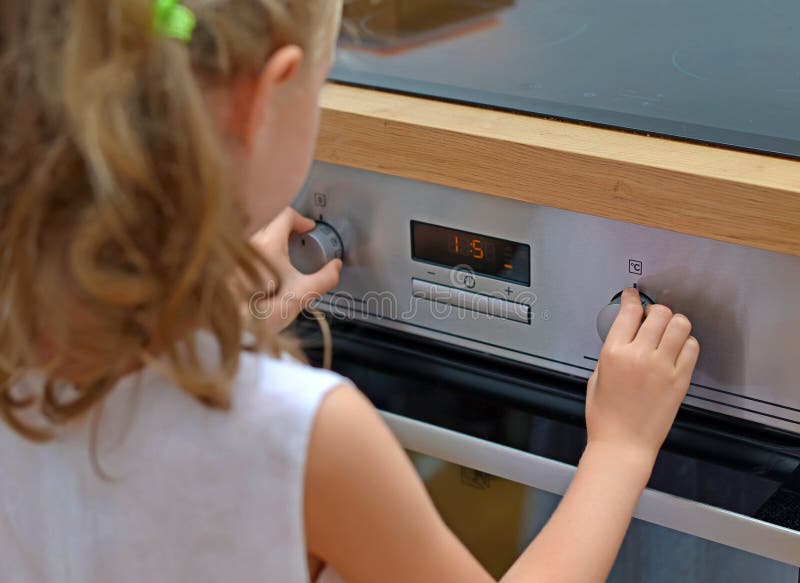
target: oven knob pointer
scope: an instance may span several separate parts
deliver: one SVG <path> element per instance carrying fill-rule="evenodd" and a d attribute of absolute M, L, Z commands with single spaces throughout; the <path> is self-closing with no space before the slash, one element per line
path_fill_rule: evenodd
<path fill-rule="evenodd" d="M 621 305 L 622 292 L 620 292 L 611 299 L 610 303 L 601 310 L 597 317 L 597 332 L 601 339 L 605 341 L 612 325 L 618 315 Z M 655 304 L 655 301 L 645 294 L 640 291 L 640 298 L 643 308 Z"/>
<path fill-rule="evenodd" d="M 317 272 L 333 259 L 344 259 L 344 247 L 341 237 L 333 227 L 326 223 L 318 221 L 315 228 L 305 233 L 292 235 L 289 242 L 289 253 L 290 259 L 295 268 L 302 273 L 309 274 Z"/>

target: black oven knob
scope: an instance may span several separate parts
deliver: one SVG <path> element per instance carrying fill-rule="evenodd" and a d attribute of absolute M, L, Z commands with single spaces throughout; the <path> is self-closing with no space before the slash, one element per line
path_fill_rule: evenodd
<path fill-rule="evenodd" d="M 605 341 L 612 325 L 616 318 L 621 306 L 622 291 L 620 292 L 611 299 L 610 303 L 601 310 L 597 317 L 597 331 L 601 339 Z M 640 291 L 640 298 L 643 308 L 655 304 L 654 300 Z"/>
<path fill-rule="evenodd" d="M 344 259 L 344 246 L 341 238 L 334 228 L 323 222 L 317 222 L 316 227 L 310 231 L 302 234 L 296 234 L 291 237 L 289 243 L 289 251 L 290 259 L 295 268 L 305 274 L 313 273 L 319 270 L 332 260 L 337 258 Z"/>

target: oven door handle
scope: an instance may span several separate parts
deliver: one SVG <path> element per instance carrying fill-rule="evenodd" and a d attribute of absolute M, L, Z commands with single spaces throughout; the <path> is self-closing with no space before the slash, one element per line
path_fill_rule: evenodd
<path fill-rule="evenodd" d="M 384 418 L 402 445 L 409 450 L 510 480 L 527 486 L 558 495 L 565 493 L 576 471 L 573 466 L 401 416 L 383 412 Z M 800 568 L 800 532 L 774 525 L 736 513 L 646 488 L 634 514 L 635 518 L 680 532 L 795 566 Z"/>

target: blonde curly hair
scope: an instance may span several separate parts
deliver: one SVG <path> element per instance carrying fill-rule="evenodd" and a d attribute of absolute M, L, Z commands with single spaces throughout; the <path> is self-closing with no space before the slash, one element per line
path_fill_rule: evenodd
<path fill-rule="evenodd" d="M 0 413 L 8 424 L 27 439 L 44 442 L 52 437 L 54 427 L 79 417 L 101 401 L 121 375 L 157 357 L 183 390 L 212 405 L 226 407 L 229 381 L 236 372 L 246 331 L 257 340 L 253 347 L 273 353 L 283 350 L 283 340 L 266 332 L 241 308 L 252 292 L 265 287 L 270 269 L 245 236 L 246 216 L 233 190 L 223 148 L 203 95 L 207 85 L 222 87 L 239 75 L 256 74 L 278 47 L 297 43 L 312 57 L 333 44 L 341 3 L 333 0 L 184 0 L 198 22 L 189 44 L 158 36 L 153 30 L 154 0 L 37 0 L 1 3 L 0 10 L 0 350 Z M 200 363 L 196 342 L 199 329 L 211 333 L 220 347 L 219 370 L 210 371 Z M 45 390 L 36 395 L 22 394 L 15 385 L 33 370 L 45 375 Z M 32 409 L 45 424 L 23 421 Z M 74 370 L 80 379 L 69 392 L 59 388 L 75 379 Z"/>

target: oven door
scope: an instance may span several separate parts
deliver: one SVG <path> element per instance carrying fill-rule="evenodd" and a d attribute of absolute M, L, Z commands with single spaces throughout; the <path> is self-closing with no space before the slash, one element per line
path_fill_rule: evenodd
<path fill-rule="evenodd" d="M 445 521 L 492 574 L 500 578 L 547 521 L 569 484 L 586 441 L 583 417 L 584 380 L 376 326 L 339 320 L 334 322 L 334 369 L 355 381 L 375 404 L 410 455 Z M 609 582 L 730 583 L 759 581 L 798 583 L 800 560 L 800 436 L 688 407 L 683 408 L 658 460 L 649 486 L 642 498 Z M 320 342 L 314 324 L 302 321 L 298 326 L 312 359 L 318 359 Z"/>

